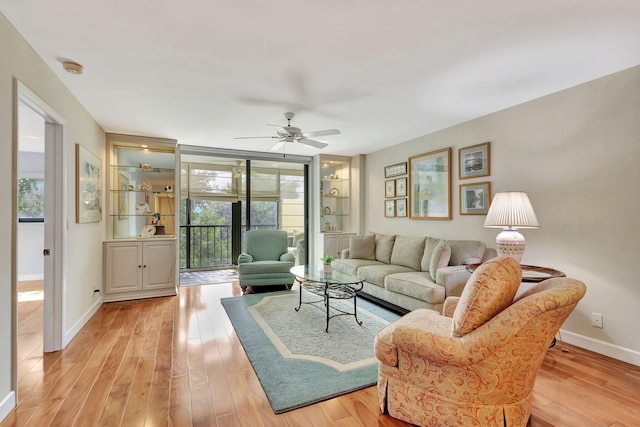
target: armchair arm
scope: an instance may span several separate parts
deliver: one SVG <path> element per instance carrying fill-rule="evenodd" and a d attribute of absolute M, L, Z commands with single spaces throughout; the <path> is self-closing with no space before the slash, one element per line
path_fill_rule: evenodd
<path fill-rule="evenodd" d="M 279 259 L 281 261 L 294 263 L 295 261 L 295 256 L 291 253 L 287 252 L 287 253 L 282 254 Z"/>
<path fill-rule="evenodd" d="M 460 299 L 460 297 L 456 296 L 452 296 L 446 298 L 443 306 L 442 315 L 448 317 L 452 318 L 456 308 Z"/>
<path fill-rule="evenodd" d="M 247 253 L 241 253 L 238 258 L 238 264 L 249 263 L 253 262 L 254 261 L 253 256 Z"/>
<path fill-rule="evenodd" d="M 400 350 L 437 363 L 456 366 L 466 366 L 474 364 L 490 355 L 495 350 L 495 346 L 490 344 L 489 338 L 473 332 L 463 337 L 455 337 L 451 335 L 451 318 L 443 316 L 433 310 L 419 309 L 411 312 L 389 325 L 393 327 L 391 333 L 393 346 Z"/>

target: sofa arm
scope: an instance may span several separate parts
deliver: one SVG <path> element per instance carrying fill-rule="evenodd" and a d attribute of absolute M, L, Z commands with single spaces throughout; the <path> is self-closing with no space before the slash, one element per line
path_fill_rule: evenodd
<path fill-rule="evenodd" d="M 280 257 L 280 261 L 287 262 L 295 263 L 295 256 L 291 253 L 287 253 L 289 252 L 282 254 Z"/>
<path fill-rule="evenodd" d="M 253 262 L 253 258 L 250 254 L 246 253 L 241 253 L 238 258 L 238 264 L 249 263 Z"/>
<path fill-rule="evenodd" d="M 341 259 L 348 259 L 350 255 L 350 249 L 348 248 L 341 250 Z"/>
<path fill-rule="evenodd" d="M 467 282 L 471 275 L 471 273 L 466 270 L 466 266 L 462 265 L 460 266 L 450 266 L 439 268 L 436 273 L 436 284 L 443 286 L 445 289 L 445 298 L 451 296 L 460 296 Z"/>

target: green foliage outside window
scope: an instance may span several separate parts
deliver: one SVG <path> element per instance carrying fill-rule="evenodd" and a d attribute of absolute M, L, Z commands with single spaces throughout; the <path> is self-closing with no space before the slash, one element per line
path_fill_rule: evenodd
<path fill-rule="evenodd" d="M 18 183 L 18 218 L 44 218 L 44 179 L 23 178 L 19 178 Z"/>

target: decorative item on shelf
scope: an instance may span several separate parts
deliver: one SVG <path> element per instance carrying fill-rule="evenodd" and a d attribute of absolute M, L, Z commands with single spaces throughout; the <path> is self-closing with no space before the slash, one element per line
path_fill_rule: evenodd
<path fill-rule="evenodd" d="M 166 193 L 172 193 L 173 191 L 173 186 L 171 185 L 166 185 L 164 189 Z"/>
<path fill-rule="evenodd" d="M 155 235 L 156 229 L 157 228 L 153 225 L 147 225 L 143 226 L 140 232 L 137 236 L 139 238 L 147 238 L 152 236 Z"/>
<path fill-rule="evenodd" d="M 325 222 L 324 227 L 324 231 L 329 231 L 331 230 L 331 226 L 330 222 L 326 221 L 328 222 Z"/>
<path fill-rule="evenodd" d="M 325 206 L 327 207 L 324 207 L 324 214 L 329 215 L 331 214 L 331 210 L 329 206 Z"/>
<path fill-rule="evenodd" d="M 539 228 L 539 223 L 527 194 L 524 192 L 505 192 L 503 193 L 497 193 L 494 197 L 483 226 L 490 228 L 503 228 L 503 230 L 496 238 L 496 243 L 498 255 L 511 257 L 520 263 L 523 254 L 525 249 L 525 238 L 518 232 L 518 228 Z"/>
<path fill-rule="evenodd" d="M 145 171 L 152 171 L 153 168 L 152 168 L 150 164 L 146 163 L 138 163 L 138 167 Z"/>
<path fill-rule="evenodd" d="M 152 185 L 145 182 L 144 182 L 139 185 L 139 187 L 140 191 L 149 192 L 153 191 L 152 190 Z"/>
<path fill-rule="evenodd" d="M 135 189 L 136 188 L 132 185 L 127 185 L 127 190 L 130 191 L 134 191 Z"/>
<path fill-rule="evenodd" d="M 339 196 L 340 193 L 338 189 L 334 187 L 335 188 L 331 188 L 329 192 L 329 196 Z"/>
<path fill-rule="evenodd" d="M 160 218 L 160 214 L 158 213 L 154 213 L 151 219 L 153 225 L 158 225 Z"/>
<path fill-rule="evenodd" d="M 326 255 L 321 258 L 321 259 L 323 263 L 323 270 L 325 278 L 330 278 L 332 273 L 332 267 L 331 262 L 335 259 L 330 255 Z"/>
<path fill-rule="evenodd" d="M 331 229 L 331 231 L 337 231 L 337 224 L 333 223 L 335 224 L 332 224 Z"/>
<path fill-rule="evenodd" d="M 143 215 L 147 215 L 152 213 L 152 212 L 148 204 L 144 202 L 138 202 L 136 205 L 135 210 L 136 214 Z"/>

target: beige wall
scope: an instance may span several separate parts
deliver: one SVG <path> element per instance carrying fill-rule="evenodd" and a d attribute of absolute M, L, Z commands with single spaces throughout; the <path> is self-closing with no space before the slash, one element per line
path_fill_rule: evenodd
<path fill-rule="evenodd" d="M 497 230 L 483 228 L 484 216 L 459 216 L 459 183 L 491 181 L 492 193 L 513 190 L 528 191 L 541 225 L 539 229 L 523 230 L 528 245 L 522 263 L 553 267 L 585 282 L 588 288 L 587 294 L 563 327 L 562 338 L 569 342 L 640 365 L 640 289 L 638 278 L 640 192 L 637 188 L 640 178 L 640 66 L 606 77 L 367 155 L 367 178 L 365 230 L 405 235 L 422 234 L 436 237 L 481 239 L 494 248 Z M 405 161 L 410 156 L 445 147 L 453 147 L 453 219 L 449 221 L 421 221 L 405 219 L 385 219 L 383 213 L 384 187 L 383 166 Z M 458 181 L 458 148 L 491 141 L 491 176 Z M 598 329 L 591 326 L 591 312 L 604 314 L 604 329 Z"/>
<path fill-rule="evenodd" d="M 102 129 L 4 17 L 0 13 L 0 180 L 3 184 L 0 188 L 0 275 L 0 376 L 0 415 L 6 412 L 13 391 L 12 376 L 13 355 L 11 346 L 14 336 L 12 320 L 16 314 L 12 291 L 15 274 L 12 255 L 13 247 L 12 239 L 14 227 L 12 216 L 14 191 L 11 185 L 15 171 L 12 135 L 13 129 L 13 78 L 19 80 L 61 116 L 66 122 L 64 133 L 66 196 L 62 199 L 68 223 L 65 242 L 66 262 L 63 267 L 65 278 L 63 293 L 63 335 L 65 341 L 71 338 L 95 305 L 96 301 L 92 287 L 101 285 L 102 243 L 106 223 L 75 224 L 75 142 L 80 143 L 105 161 L 105 136 Z"/>

